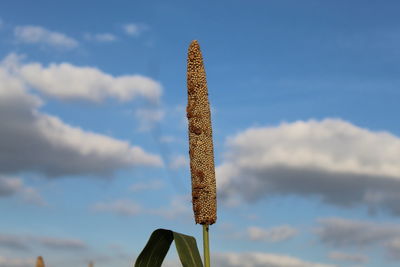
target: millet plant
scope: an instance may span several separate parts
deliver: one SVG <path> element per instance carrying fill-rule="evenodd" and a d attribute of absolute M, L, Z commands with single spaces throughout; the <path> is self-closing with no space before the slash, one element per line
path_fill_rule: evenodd
<path fill-rule="evenodd" d="M 211 116 L 205 70 L 202 56 L 198 42 L 196 40 L 191 42 L 188 53 L 187 66 L 187 79 L 188 99 L 187 112 L 188 124 L 189 146 L 191 181 L 192 189 L 192 201 L 195 220 L 196 224 L 201 224 L 203 228 L 204 267 L 210 267 L 209 236 L 209 225 L 216 223 L 216 185 L 212 135 Z M 157 229 L 152 234 L 147 244 L 136 260 L 134 267 L 150 266 L 153 267 L 160 267 L 168 251 L 172 241 L 175 241 L 176 248 L 181 262 L 184 267 L 203 267 L 203 263 L 200 256 L 195 238 L 187 235 L 164 229 Z"/>

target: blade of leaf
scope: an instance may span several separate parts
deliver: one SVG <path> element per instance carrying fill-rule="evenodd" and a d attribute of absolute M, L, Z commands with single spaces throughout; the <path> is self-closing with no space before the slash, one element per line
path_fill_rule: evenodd
<path fill-rule="evenodd" d="M 183 267 L 203 267 L 203 265 L 199 251 L 197 245 L 196 240 L 194 237 L 175 232 L 173 232 L 174 239 L 177 251 L 181 262 Z"/>
<path fill-rule="evenodd" d="M 164 229 L 157 229 L 151 234 L 150 238 L 145 247 L 139 255 L 135 263 L 134 267 L 160 267 L 167 253 L 174 238 L 172 231 Z"/>
<path fill-rule="evenodd" d="M 134 267 L 160 267 L 168 251 L 173 240 L 175 240 L 175 245 L 181 262 L 184 267 L 204 267 L 199 253 L 195 237 L 190 236 L 164 229 L 157 229 L 151 234 L 150 238 L 145 247 L 139 255 L 135 263 Z"/>

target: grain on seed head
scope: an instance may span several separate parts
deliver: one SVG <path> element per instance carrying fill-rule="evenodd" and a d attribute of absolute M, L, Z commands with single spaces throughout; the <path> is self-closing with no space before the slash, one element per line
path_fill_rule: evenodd
<path fill-rule="evenodd" d="M 206 78 L 202 56 L 199 45 L 197 41 L 193 41 L 190 45 L 188 54 L 187 69 L 188 102 L 187 111 L 187 116 L 189 123 L 189 146 L 190 164 L 192 183 L 192 200 L 195 219 L 196 223 L 205 224 L 213 224 L 216 220 L 216 186 L 212 136 L 211 117 Z"/>

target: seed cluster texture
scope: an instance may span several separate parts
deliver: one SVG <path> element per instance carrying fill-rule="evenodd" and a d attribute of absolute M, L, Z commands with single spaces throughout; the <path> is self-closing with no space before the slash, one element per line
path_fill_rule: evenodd
<path fill-rule="evenodd" d="M 212 135 L 211 116 L 205 70 L 202 56 L 198 42 L 194 39 L 189 46 L 187 65 L 187 80 L 188 98 L 187 113 L 189 133 L 189 148 L 190 164 L 192 187 L 192 197 L 193 209 L 196 223 L 210 225 L 216 222 L 216 185 Z"/>

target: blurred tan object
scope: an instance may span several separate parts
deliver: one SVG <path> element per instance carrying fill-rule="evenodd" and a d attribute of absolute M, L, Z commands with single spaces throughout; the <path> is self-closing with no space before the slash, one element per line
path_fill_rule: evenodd
<path fill-rule="evenodd" d="M 36 267 L 45 267 L 44 261 L 42 256 L 38 256 L 37 259 L 36 263 Z"/>

